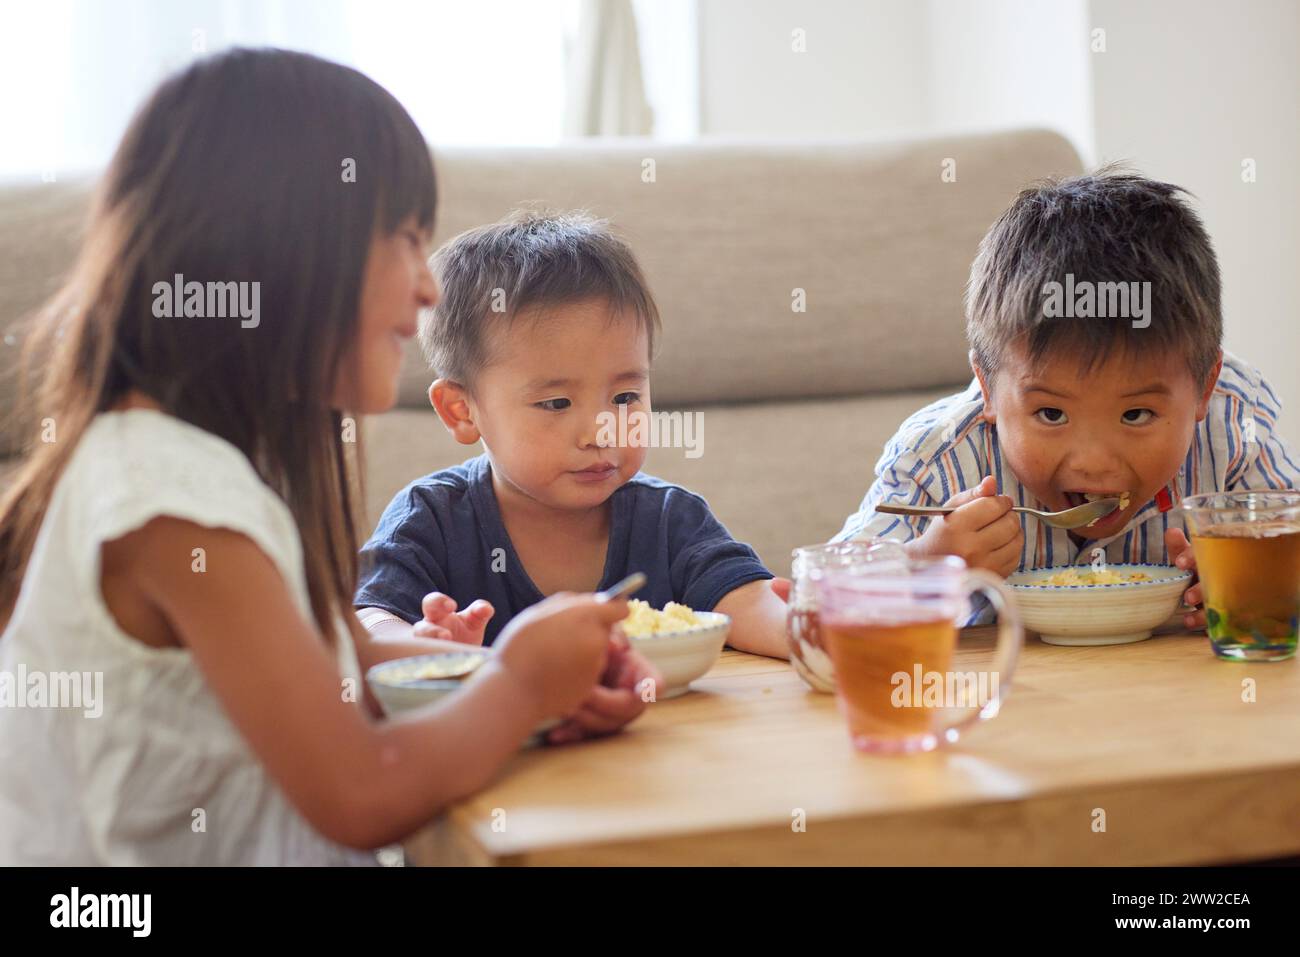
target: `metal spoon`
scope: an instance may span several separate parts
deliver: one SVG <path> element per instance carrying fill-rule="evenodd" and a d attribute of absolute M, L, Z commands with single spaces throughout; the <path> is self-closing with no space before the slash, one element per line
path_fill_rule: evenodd
<path fill-rule="evenodd" d="M 597 593 L 596 600 L 600 602 L 606 602 L 620 598 L 629 597 L 644 586 L 648 577 L 642 572 L 635 572 L 604 591 Z"/>
<path fill-rule="evenodd" d="M 1014 506 L 1011 511 L 1033 515 L 1053 527 L 1069 529 L 1084 527 L 1110 514 L 1119 508 L 1121 500 L 1115 496 L 1090 502 L 1058 512 L 1046 512 L 1022 506 Z M 882 504 L 875 507 L 877 512 L 892 514 L 926 516 L 940 516 L 952 513 L 955 509 L 950 507 L 912 506 Z"/>
<path fill-rule="evenodd" d="M 597 601 L 606 602 L 631 595 L 646 585 L 647 578 L 644 573 L 636 572 L 595 596 Z M 471 653 L 465 653 L 468 660 L 453 666 L 449 665 L 440 669 L 435 678 L 441 680 L 456 680 L 464 678 L 471 674 L 487 659 L 487 655 L 475 656 Z M 429 680 L 435 676 L 421 675 L 420 677 L 407 679 L 398 684 L 406 684 L 418 681 Z M 456 652 L 443 653 L 450 658 L 461 653 Z"/>

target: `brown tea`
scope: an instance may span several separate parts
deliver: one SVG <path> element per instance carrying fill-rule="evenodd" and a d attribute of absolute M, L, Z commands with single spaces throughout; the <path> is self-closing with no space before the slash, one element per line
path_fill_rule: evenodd
<path fill-rule="evenodd" d="M 1290 521 L 1209 525 L 1191 537 L 1206 610 L 1207 630 L 1217 652 L 1226 657 L 1250 658 L 1256 652 L 1279 654 L 1294 653 L 1300 621 L 1300 527 Z"/>
<path fill-rule="evenodd" d="M 833 660 L 840 701 L 854 739 L 906 738 L 931 731 L 939 726 L 942 708 L 926 703 L 911 686 L 915 674 L 950 675 L 958 631 L 952 618 L 936 617 L 909 621 L 857 621 L 832 624 L 822 622 L 822 632 Z M 904 681 L 908 682 L 908 695 L 898 694 Z"/>

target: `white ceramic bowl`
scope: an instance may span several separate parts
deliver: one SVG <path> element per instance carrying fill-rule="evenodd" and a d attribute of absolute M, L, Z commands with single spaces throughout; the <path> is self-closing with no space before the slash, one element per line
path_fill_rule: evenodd
<path fill-rule="evenodd" d="M 396 659 L 381 663 L 369 669 L 366 675 L 367 684 L 387 715 L 391 716 L 403 712 L 427 706 L 443 699 L 459 690 L 467 678 L 412 678 L 425 670 L 452 672 L 474 662 L 480 662 L 491 653 L 481 649 L 472 649 L 464 652 L 451 652 Z M 556 726 L 560 721 L 552 719 L 542 723 L 524 745 L 529 747 L 538 744 L 545 732 Z"/>
<path fill-rule="evenodd" d="M 1045 585 L 1040 581 L 1069 567 L 1040 568 L 1011 574 L 1007 580 L 1026 628 L 1038 632 L 1044 642 L 1057 645 L 1083 646 L 1131 643 L 1149 638 L 1154 628 L 1167 620 L 1180 605 L 1182 595 L 1189 585 L 1191 572 L 1167 565 L 1132 563 L 1108 565 L 1106 569 L 1120 573 L 1143 572 L 1152 578 L 1148 581 L 1087 585 Z M 1081 571 L 1089 571 L 1088 566 L 1072 566 Z"/>
<path fill-rule="evenodd" d="M 629 637 L 632 647 L 655 665 L 663 676 L 665 686 L 656 690 L 656 697 L 660 700 L 680 696 L 688 691 L 690 682 L 704 675 L 718 659 L 727 638 L 731 622 L 729 616 L 713 612 L 694 612 L 704 625 L 642 637 Z"/>

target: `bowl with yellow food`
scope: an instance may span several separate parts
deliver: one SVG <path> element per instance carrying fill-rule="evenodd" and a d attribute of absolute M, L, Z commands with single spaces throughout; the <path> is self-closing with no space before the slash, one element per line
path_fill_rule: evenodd
<path fill-rule="evenodd" d="M 706 674 L 719 657 L 729 632 L 731 622 L 728 616 L 720 613 L 694 611 L 681 603 L 669 602 L 661 611 L 640 600 L 629 601 L 630 615 L 620 624 L 634 649 L 655 665 L 663 677 L 665 683 L 656 690 L 656 699 L 672 698 L 687 693 L 690 682 Z"/>
<path fill-rule="evenodd" d="M 485 648 L 470 648 L 465 651 L 437 653 L 391 660 L 371 667 L 366 674 L 367 685 L 387 716 L 391 716 L 440 702 L 472 683 L 480 666 L 492 653 Z M 546 732 L 561 722 L 551 718 L 539 725 L 525 744 L 526 748 L 538 744 Z"/>
<path fill-rule="evenodd" d="M 1126 563 L 1094 568 L 1087 566 L 1064 566 L 1034 569 L 1015 573 L 1007 578 L 1025 627 L 1038 633 L 1044 642 L 1057 645 L 1078 646 L 1123 644 L 1145 640 L 1178 610 L 1192 573 L 1166 564 Z"/>

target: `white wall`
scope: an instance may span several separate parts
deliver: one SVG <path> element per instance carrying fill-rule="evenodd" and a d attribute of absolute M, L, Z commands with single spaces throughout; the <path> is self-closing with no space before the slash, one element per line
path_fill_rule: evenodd
<path fill-rule="evenodd" d="M 1295 47 L 1300 35 L 1300 5 L 1291 0 L 1250 0 L 1229 4 L 1200 0 L 1091 0 L 1091 21 L 1106 30 L 1106 52 L 1092 55 L 1098 159 L 1128 159 L 1147 174 L 1183 185 L 1195 194 L 1219 257 L 1224 286 L 1226 345 L 1254 363 L 1268 376 L 1286 407 L 1281 431 L 1293 444 L 1300 445 L 1300 295 L 1295 281 L 1300 267 L 1300 194 L 1295 165 L 1300 152 L 1300 76 Z M 1241 164 L 1246 157 L 1256 160 L 1257 182 L 1242 183 Z"/>
<path fill-rule="evenodd" d="M 896 132 L 923 128 L 927 93 L 927 65 L 924 52 L 925 5 L 904 0 L 816 0 L 802 3 L 791 0 L 700 0 L 701 128 L 705 134 L 752 135 L 798 138 L 813 136 L 856 136 L 868 131 Z M 792 33 L 803 29 L 806 52 L 792 50 Z"/>
<path fill-rule="evenodd" d="M 797 137 L 877 137 L 1020 126 L 1045 126 L 1066 134 L 1087 158 L 1092 150 L 1085 0 L 810 0 L 699 0 L 701 59 L 700 81 L 702 132 L 709 134 Z M 792 50 L 792 32 L 804 30 L 805 53 Z"/>
<path fill-rule="evenodd" d="M 1029 125 L 1052 127 L 1070 138 L 1087 164 L 1125 158 L 1145 174 L 1177 183 L 1193 191 L 1219 256 L 1224 281 L 1225 343 L 1262 369 L 1286 404 L 1281 434 L 1300 447 L 1300 291 L 1293 278 L 1300 269 L 1300 184 L 1292 167 L 1300 151 L 1300 68 L 1295 50 L 1300 34 L 1300 3 L 1291 0 L 946 0 L 699 0 L 701 132 L 791 138 L 927 134 Z M 1257 161 L 1257 182 L 1242 183 L 1240 165 L 1246 157 Z M 805 29 L 807 52 L 791 52 L 791 30 Z M 1105 30 L 1105 52 L 1091 51 L 1095 28 Z"/>
<path fill-rule="evenodd" d="M 933 131 L 962 132 L 1009 126 L 1037 126 L 1055 129 L 1070 138 L 1086 164 L 1092 161 L 1094 150 L 1088 43 L 1087 8 L 1085 0 L 929 0 L 926 6 L 929 76 L 927 128 Z"/>

